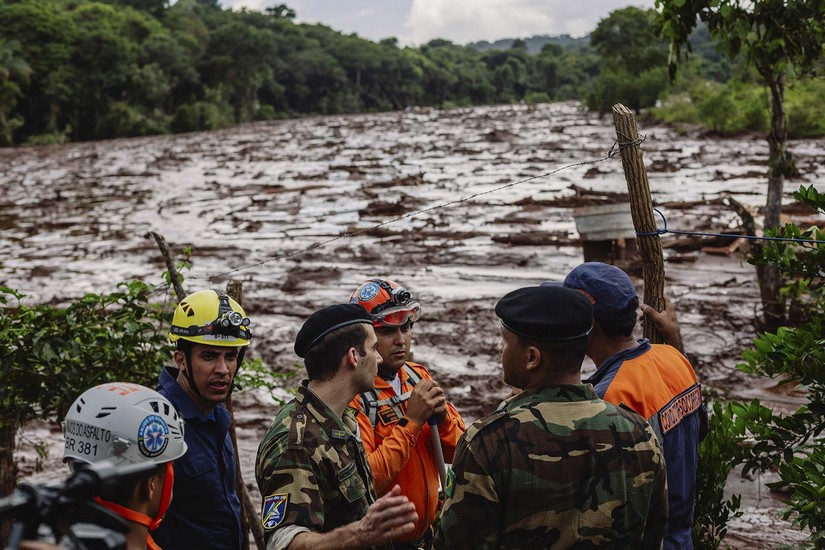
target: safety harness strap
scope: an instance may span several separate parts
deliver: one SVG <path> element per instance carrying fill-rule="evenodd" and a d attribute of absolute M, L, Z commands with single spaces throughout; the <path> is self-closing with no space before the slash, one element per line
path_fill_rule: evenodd
<path fill-rule="evenodd" d="M 378 410 L 383 406 L 390 406 L 399 420 L 404 415 L 400 405 L 410 397 L 412 389 L 400 395 L 394 395 L 388 398 L 380 400 L 377 399 L 377 393 L 375 389 L 360 393 L 362 407 L 365 414 L 368 418 L 373 428 L 377 427 L 378 417 Z M 406 363 L 403 366 L 408 378 L 407 383 L 413 388 L 422 378 L 411 366 Z"/>

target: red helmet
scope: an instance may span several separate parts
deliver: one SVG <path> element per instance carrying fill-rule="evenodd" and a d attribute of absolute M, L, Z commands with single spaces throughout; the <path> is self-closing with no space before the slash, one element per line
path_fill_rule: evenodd
<path fill-rule="evenodd" d="M 411 293 L 394 281 L 376 278 L 368 280 L 360 285 L 350 297 L 350 302 L 362 305 L 372 316 L 374 326 L 381 326 L 400 327 L 418 320 L 420 316 L 420 304 L 412 299 Z"/>

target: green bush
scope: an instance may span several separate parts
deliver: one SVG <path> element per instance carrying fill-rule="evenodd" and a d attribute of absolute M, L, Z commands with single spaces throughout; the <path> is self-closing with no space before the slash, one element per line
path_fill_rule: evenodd
<path fill-rule="evenodd" d="M 162 134 L 168 132 L 168 121 L 161 115 L 148 116 L 138 108 L 127 103 L 118 101 L 112 103 L 98 124 L 96 134 L 103 137 L 111 138 L 120 136 L 127 137 L 133 137 Z"/>
<path fill-rule="evenodd" d="M 688 86 L 673 91 L 661 99 L 657 106 L 647 110 L 646 116 L 676 126 L 680 123 L 700 124 L 721 135 L 731 135 L 744 131 L 768 132 L 769 126 L 770 109 L 768 93 L 764 87 L 757 84 L 732 80 L 724 85 L 707 81 L 694 81 Z M 825 119 L 822 115 L 822 99 L 825 95 L 825 82 L 817 79 L 805 79 L 797 82 L 787 88 L 785 106 L 788 120 L 787 125 L 790 138 L 812 138 L 825 136 Z"/>
<path fill-rule="evenodd" d="M 786 89 L 786 111 L 788 119 L 789 138 L 813 138 L 825 136 L 825 118 L 823 111 L 822 99 L 825 95 L 825 82 L 821 79 L 808 79 L 796 83 Z"/>
<path fill-rule="evenodd" d="M 663 67 L 655 67 L 642 72 L 638 75 L 634 75 L 625 70 L 603 67 L 602 71 L 589 89 L 586 100 L 589 109 L 597 111 L 601 114 L 609 113 L 614 104 L 621 103 L 637 112 L 644 108 L 652 107 L 667 86 L 667 70 Z"/>
<path fill-rule="evenodd" d="M 740 506 L 740 496 L 736 494 L 727 499 L 724 493 L 727 480 L 734 467 L 741 463 L 743 452 L 739 445 L 742 436 L 737 431 L 732 404 L 715 401 L 710 409 L 709 428 L 708 434 L 699 447 L 699 460 L 697 474 L 695 520 L 693 528 L 693 537 L 694 547 L 698 550 L 717 550 L 727 533 L 727 525 L 730 520 L 741 515 Z"/>
<path fill-rule="evenodd" d="M 260 121 L 265 121 L 272 120 L 277 118 L 277 113 L 274 107 L 270 105 L 261 105 L 257 110 L 254 116 L 254 119 Z"/>
<path fill-rule="evenodd" d="M 24 145 L 32 146 L 53 145 L 67 143 L 67 136 L 63 133 L 47 133 L 45 134 L 39 134 L 30 136 L 24 141 Z"/>
<path fill-rule="evenodd" d="M 31 418 L 56 416 L 61 420 L 71 402 L 85 389 L 105 382 L 123 380 L 154 386 L 159 371 L 169 356 L 166 328 L 170 319 L 160 306 L 149 301 L 153 288 L 140 281 L 119 284 L 120 291 L 106 295 L 88 294 L 65 308 L 57 308 L 45 305 L 28 306 L 23 301 L 24 296 L 9 288 L 0 287 L 0 405 L 5 418 L 12 413 L 18 423 Z"/>
<path fill-rule="evenodd" d="M 549 95 L 545 92 L 530 92 L 526 94 L 524 99 L 526 104 L 531 104 L 550 103 L 552 100 Z"/>
<path fill-rule="evenodd" d="M 771 241 L 764 245 L 761 255 L 753 259 L 752 263 L 775 266 L 789 281 L 781 295 L 799 314 L 794 316 L 793 325 L 781 327 L 774 333 L 761 334 L 754 342 L 754 348 L 743 353 L 745 361 L 739 368 L 747 373 L 777 379 L 805 390 L 806 403 L 792 414 L 775 414 L 769 410 L 749 417 L 745 424 L 756 440 L 744 458 L 745 470 L 779 468 L 780 480 L 770 485 L 774 488 L 783 488 L 791 491 L 791 499 L 785 515 L 801 527 L 810 529 L 813 548 L 825 548 L 825 440 L 822 436 L 825 429 L 825 302 L 825 282 L 822 275 L 822 267 L 825 263 L 825 232 L 815 227 L 803 231 L 791 223 L 765 234 L 769 236 L 819 241 L 811 243 L 780 241 Z M 801 188 L 793 195 L 796 199 L 825 213 L 825 196 L 810 186 Z"/>
<path fill-rule="evenodd" d="M 213 103 L 204 101 L 188 104 L 184 104 L 178 108 L 171 122 L 170 127 L 173 132 L 183 132 L 211 130 L 226 126 L 230 123 L 223 115 L 217 105 Z"/>

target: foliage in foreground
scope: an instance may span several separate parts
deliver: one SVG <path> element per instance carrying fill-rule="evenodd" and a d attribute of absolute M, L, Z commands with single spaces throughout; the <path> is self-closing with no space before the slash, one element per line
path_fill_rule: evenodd
<path fill-rule="evenodd" d="M 80 393 L 92 386 L 111 381 L 129 381 L 155 388 L 161 367 L 170 362 L 172 349 L 167 336 L 171 315 L 171 304 L 154 302 L 155 288 L 140 281 L 118 284 L 118 291 L 106 295 L 88 294 L 66 307 L 25 304 L 23 295 L 10 288 L 0 287 L 0 435 L 5 432 L 9 442 L 0 449 L 0 464 L 4 465 L 4 475 L 13 472 L 14 431 L 26 421 L 35 418 L 63 418 L 69 406 Z M 283 374 L 274 376 L 261 359 L 248 356 L 236 380 L 245 388 L 262 388 L 274 395 Z M 4 489 L 0 483 L 0 496 Z"/>
<path fill-rule="evenodd" d="M 702 479 L 694 535 L 698 548 L 717 548 L 725 533 L 725 524 L 738 508 L 738 499 L 725 500 L 721 491 L 727 473 L 741 465 L 743 476 L 755 471 L 778 470 L 780 481 L 769 484 L 772 489 L 780 489 L 791 493 L 784 516 L 799 527 L 809 529 L 811 533 L 810 547 L 825 548 L 825 440 L 822 436 L 825 429 L 825 284 L 825 232 L 816 227 L 800 228 L 790 223 L 774 231 L 768 232 L 769 236 L 820 241 L 815 243 L 770 241 L 752 262 L 773 265 L 790 281 L 781 293 L 794 322 L 775 331 L 762 334 L 754 341 L 754 348 L 743 352 L 744 363 L 737 367 L 748 374 L 770 378 L 789 387 L 804 391 L 806 403 L 791 414 L 777 413 L 755 400 L 749 403 L 715 403 L 713 411 L 711 437 L 702 445 L 700 464 Z M 794 198 L 825 214 L 825 196 L 811 186 L 800 188 Z"/>
<path fill-rule="evenodd" d="M 160 305 L 150 303 L 151 286 L 136 281 L 119 285 L 120 291 L 106 295 L 88 294 L 64 309 L 44 305 L 28 306 L 22 302 L 23 296 L 12 289 L 0 288 L 0 363 L 0 406 L 5 415 L 14 414 L 18 423 L 33 417 L 62 417 L 77 395 L 89 387 L 109 381 L 127 380 L 153 387 L 160 368 L 169 357 L 168 341 L 165 330 L 166 318 Z"/>

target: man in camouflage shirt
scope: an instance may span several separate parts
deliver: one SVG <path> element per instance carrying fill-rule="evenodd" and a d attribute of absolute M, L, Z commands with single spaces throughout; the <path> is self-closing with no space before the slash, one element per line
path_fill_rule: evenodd
<path fill-rule="evenodd" d="M 299 389 L 296 398 L 282 408 L 260 444 L 256 464 L 256 479 L 263 498 L 261 518 L 268 549 L 332 548 L 349 549 L 377 547 L 413 531 L 417 517 L 414 506 L 396 487 L 377 501 L 371 483 L 372 475 L 361 443 L 356 434 L 354 411 L 347 405 L 358 393 L 372 388 L 381 359 L 371 317 L 362 306 L 354 304 L 328 306 L 310 316 L 297 335 L 295 349 L 298 356 L 304 358 L 308 376 Z"/>
<path fill-rule="evenodd" d="M 448 495 L 434 545 L 435 549 L 473 549 L 590 548 L 598 544 L 611 548 L 660 548 L 667 520 L 666 477 L 663 456 L 657 439 L 644 419 L 629 410 L 599 400 L 592 387 L 580 383 L 580 369 L 593 320 L 592 306 L 582 294 L 557 286 L 521 288 L 504 296 L 495 307 L 501 322 L 501 352 L 505 382 L 524 391 L 504 402 L 495 413 L 474 423 L 460 440 L 452 466 Z"/>

